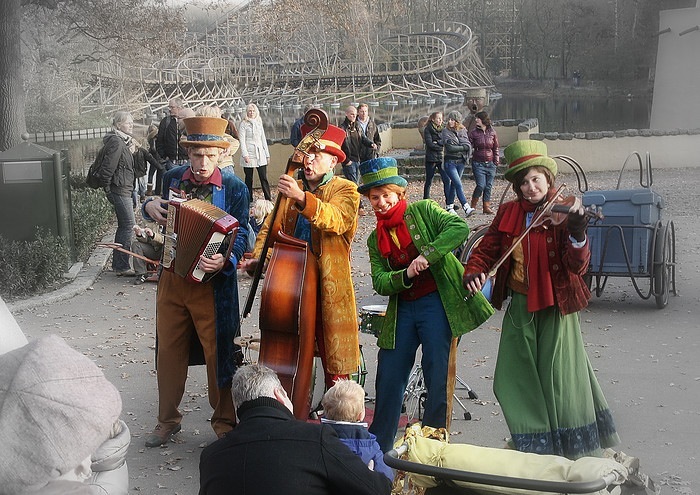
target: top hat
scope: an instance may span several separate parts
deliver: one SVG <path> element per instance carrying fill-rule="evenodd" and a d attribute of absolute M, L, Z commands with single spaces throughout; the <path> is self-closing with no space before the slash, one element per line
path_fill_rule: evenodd
<path fill-rule="evenodd" d="M 379 157 L 361 163 L 359 168 L 363 185 L 358 187 L 358 191 L 363 194 L 374 188 L 389 184 L 395 184 L 405 188 L 408 182 L 402 177 L 398 175 L 397 161 L 392 157 Z"/>
<path fill-rule="evenodd" d="M 556 176 L 557 172 L 557 164 L 551 157 L 547 156 L 547 147 L 544 142 L 535 140 L 520 140 L 511 144 L 504 149 L 504 156 L 507 163 L 508 167 L 504 174 L 505 179 L 512 182 L 518 172 L 524 169 L 535 166 L 542 166 L 548 169 Z"/>
<path fill-rule="evenodd" d="M 318 141 L 318 143 L 312 147 L 319 151 L 329 153 L 337 157 L 340 163 L 346 162 L 346 155 L 342 149 L 342 145 L 346 137 L 345 129 L 329 124 L 327 129 Z M 315 128 L 306 124 L 302 124 L 301 129 L 302 136 L 305 136 Z"/>
<path fill-rule="evenodd" d="M 193 117 L 184 118 L 183 121 L 187 135 L 186 139 L 179 142 L 184 147 L 192 146 L 201 147 L 216 147 L 226 149 L 231 145 L 225 138 L 225 133 L 228 122 L 225 118 L 197 116 Z"/>

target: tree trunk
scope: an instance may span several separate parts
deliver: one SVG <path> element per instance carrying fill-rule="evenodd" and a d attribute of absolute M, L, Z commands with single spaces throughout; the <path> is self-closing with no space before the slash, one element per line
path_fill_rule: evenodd
<path fill-rule="evenodd" d="M 21 142 L 21 136 L 26 130 L 26 123 L 24 111 L 24 95 L 22 79 L 20 32 L 20 26 L 22 15 L 21 0 L 0 0 L 0 28 L 0 151 L 3 151 Z"/>

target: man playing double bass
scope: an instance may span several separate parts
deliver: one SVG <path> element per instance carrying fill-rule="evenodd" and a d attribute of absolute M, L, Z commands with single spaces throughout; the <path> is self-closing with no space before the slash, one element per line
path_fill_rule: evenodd
<path fill-rule="evenodd" d="M 316 326 L 316 342 L 324 368 L 326 387 L 331 386 L 334 381 L 356 372 L 360 360 L 355 295 L 351 276 L 350 251 L 353 238 L 357 228 L 359 197 L 356 184 L 333 174 L 336 163 L 345 161 L 346 157 L 341 148 L 346 133 L 337 126 L 329 125 L 327 129 L 304 156 L 301 181 L 286 174 L 281 176 L 278 183 L 278 193 L 281 197 L 282 231 L 287 235 L 306 241 L 319 269 L 319 287 Z M 256 270 L 274 215 L 269 215 L 258 236 L 252 258 L 241 262 L 241 267 L 251 273 Z M 301 134 L 305 136 L 311 131 L 309 126 L 303 125 Z"/>

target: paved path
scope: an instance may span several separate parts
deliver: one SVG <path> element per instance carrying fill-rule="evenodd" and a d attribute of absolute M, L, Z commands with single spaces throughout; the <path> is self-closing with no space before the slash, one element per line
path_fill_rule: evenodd
<path fill-rule="evenodd" d="M 618 448 L 641 459 L 643 470 L 660 484 L 664 493 L 692 494 L 697 489 L 700 410 L 700 309 L 700 245 L 698 216 L 695 210 L 700 184 L 700 168 L 654 171 L 654 189 L 666 199 L 665 221 L 672 218 L 676 227 L 678 297 L 672 297 L 667 309 L 658 310 L 653 301 L 645 301 L 636 295 L 628 278 L 611 278 L 601 297 L 592 299 L 590 306 L 582 313 L 584 338 L 590 357 L 614 415 L 623 444 Z M 98 249 L 74 283 L 53 294 L 9 305 L 29 339 L 54 332 L 96 361 L 123 395 L 123 417 L 131 429 L 133 439 L 128 456 L 132 491 L 147 494 L 173 493 L 194 495 L 198 488 L 198 459 L 202 448 L 216 438 L 208 423 L 210 408 L 206 399 L 206 380 L 202 367 L 191 368 L 182 409 L 184 413 L 183 430 L 164 448 L 145 449 L 144 437 L 156 423 L 156 384 L 153 359 L 154 341 L 155 285 L 132 286 L 129 281 L 101 271 L 107 253 Z M 451 440 L 500 448 L 508 431 L 491 389 L 502 314 L 498 314 L 462 340 L 457 371 L 478 395 L 478 400 L 468 400 L 466 391 L 458 391 L 473 418 L 467 422 L 456 404 Z M 372 291 L 365 241 L 374 224 L 373 216 L 362 217 L 353 249 L 354 279 L 358 296 L 358 307 L 385 302 Z M 372 396 L 377 350 L 374 337 L 363 333 L 361 337 L 368 375 L 366 390 Z M 591 190 L 615 188 L 616 173 L 595 173 L 588 176 Z M 254 317 L 244 321 L 243 333 L 255 333 L 257 325 Z M 417 200 L 422 184 L 410 184 L 410 197 Z M 242 302 L 246 297 L 250 280 L 242 279 L 240 291 Z M 480 214 L 469 221 L 472 227 L 489 219 Z M 440 197 L 437 185 L 433 186 L 433 197 Z M 505 184 L 498 183 L 499 193 Z"/>

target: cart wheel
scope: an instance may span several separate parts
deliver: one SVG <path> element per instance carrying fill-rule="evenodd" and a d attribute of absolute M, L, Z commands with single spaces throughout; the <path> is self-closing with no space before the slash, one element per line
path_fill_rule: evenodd
<path fill-rule="evenodd" d="M 483 224 L 472 229 L 470 234 L 463 246 L 460 254 L 459 259 L 463 264 L 467 262 L 471 253 L 476 247 L 479 243 L 488 230 L 489 224 Z"/>
<path fill-rule="evenodd" d="M 470 412 L 464 412 L 463 416 L 465 420 L 471 420 L 472 418 Z"/>
<path fill-rule="evenodd" d="M 675 294 L 675 232 L 671 221 L 662 229 L 658 229 L 655 247 L 654 258 L 654 292 L 657 308 L 662 309 L 668 304 L 670 288 L 673 283 Z"/>

